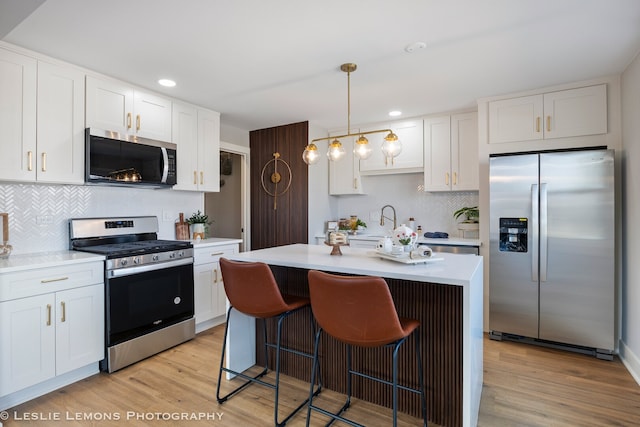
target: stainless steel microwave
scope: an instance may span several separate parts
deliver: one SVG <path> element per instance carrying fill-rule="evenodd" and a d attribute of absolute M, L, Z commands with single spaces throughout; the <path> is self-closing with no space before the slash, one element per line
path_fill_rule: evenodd
<path fill-rule="evenodd" d="M 86 162 L 85 167 L 85 181 L 89 184 L 118 185 L 153 188 L 169 188 L 176 184 L 176 166 L 177 148 L 176 144 L 153 140 L 92 128 L 86 128 L 85 135 Z"/>

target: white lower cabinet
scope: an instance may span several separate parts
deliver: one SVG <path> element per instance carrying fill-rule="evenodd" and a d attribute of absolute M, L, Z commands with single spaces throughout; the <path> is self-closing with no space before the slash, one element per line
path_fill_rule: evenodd
<path fill-rule="evenodd" d="M 94 363 L 97 371 L 97 362 L 104 358 L 104 287 L 102 277 L 102 262 L 77 265 L 73 268 L 55 267 L 3 275 L 0 279 L 0 398 Z"/>
<path fill-rule="evenodd" d="M 223 280 L 219 264 L 219 259 L 227 255 L 238 253 L 238 244 L 231 244 L 230 245 L 199 247 L 196 245 L 194 252 L 194 294 L 195 310 L 196 332 L 198 332 L 221 323 L 225 322 L 226 306 L 226 296 L 224 288 Z"/>

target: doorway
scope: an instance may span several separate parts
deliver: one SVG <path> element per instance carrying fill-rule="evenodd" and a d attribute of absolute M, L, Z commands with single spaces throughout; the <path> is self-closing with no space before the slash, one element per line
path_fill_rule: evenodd
<path fill-rule="evenodd" d="M 249 148 L 232 144 L 221 142 L 220 147 L 220 192 L 204 193 L 204 211 L 212 221 L 210 236 L 218 238 L 233 238 L 242 239 L 240 246 L 240 252 L 250 250 L 249 212 Z"/>

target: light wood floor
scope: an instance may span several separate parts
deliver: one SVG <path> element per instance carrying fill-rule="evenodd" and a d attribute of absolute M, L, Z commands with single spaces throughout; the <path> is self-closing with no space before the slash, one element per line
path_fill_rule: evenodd
<path fill-rule="evenodd" d="M 21 426 L 176 426 L 196 427 L 205 426 L 273 426 L 271 406 L 273 398 L 272 390 L 254 385 L 222 405 L 215 403 L 215 388 L 223 328 L 217 327 L 200 334 L 193 340 L 112 374 L 99 374 L 9 410 L 9 420 L 1 421 L 5 427 Z M 640 426 L 640 389 L 620 361 L 606 362 L 588 356 L 523 344 L 492 341 L 485 338 L 484 385 L 478 426 Z M 347 414 L 369 426 L 390 426 L 390 410 L 356 400 Z M 303 400 L 308 392 L 307 384 L 286 377 L 281 397 L 283 404 Z M 341 403 L 342 396 L 325 389 L 320 395 L 322 404 L 335 410 Z M 418 419 L 401 414 L 399 426 L 421 426 Z M 289 426 L 302 426 L 305 422 L 306 410 L 290 421 Z M 325 418 L 316 413 L 312 419 L 312 426 L 325 425 Z M 25 419 L 34 416 L 49 418 L 47 421 Z M 168 419 L 182 416 L 201 420 L 182 420 Z M 111 420 L 93 421 L 86 418 L 111 418 Z"/>

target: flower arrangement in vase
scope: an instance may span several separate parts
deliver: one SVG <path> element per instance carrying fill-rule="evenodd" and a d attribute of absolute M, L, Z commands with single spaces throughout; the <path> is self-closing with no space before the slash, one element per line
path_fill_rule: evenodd
<path fill-rule="evenodd" d="M 394 230 L 395 239 L 399 245 L 404 246 L 405 251 L 409 251 L 412 249 L 413 245 L 417 240 L 417 234 L 410 228 L 403 224 Z"/>

